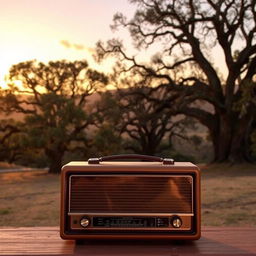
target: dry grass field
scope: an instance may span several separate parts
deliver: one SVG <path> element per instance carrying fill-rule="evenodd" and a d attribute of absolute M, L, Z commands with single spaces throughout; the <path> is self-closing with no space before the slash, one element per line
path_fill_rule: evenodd
<path fill-rule="evenodd" d="M 221 165 L 211 165 L 207 166 L 201 165 L 202 175 L 202 225 L 209 226 L 256 226 L 256 165 L 236 165 L 232 166 L 223 164 Z M 60 192 L 59 175 L 48 175 L 46 171 L 35 171 L 33 172 L 9 173 L 0 173 L 0 226 L 55 226 L 59 224 L 59 200 Z"/>
<path fill-rule="evenodd" d="M 231 166 L 227 164 L 223 165 L 211 165 L 207 167 L 202 166 L 202 224 L 208 226 L 256 226 L 256 165 L 237 165 Z"/>

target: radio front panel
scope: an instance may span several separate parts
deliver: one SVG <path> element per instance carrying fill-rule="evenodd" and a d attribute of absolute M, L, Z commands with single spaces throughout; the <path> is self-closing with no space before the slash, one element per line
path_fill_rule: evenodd
<path fill-rule="evenodd" d="M 71 229 L 89 230 L 98 229 L 129 229 L 133 228 L 151 230 L 159 229 L 168 230 L 174 230 L 178 228 L 172 225 L 172 219 L 179 218 L 181 225 L 180 230 L 191 230 L 191 218 L 193 215 L 193 178 L 190 174 L 181 176 L 177 175 L 117 175 L 71 175 L 69 178 L 69 212 Z M 82 219 L 89 221 L 85 228 L 81 224 Z"/>

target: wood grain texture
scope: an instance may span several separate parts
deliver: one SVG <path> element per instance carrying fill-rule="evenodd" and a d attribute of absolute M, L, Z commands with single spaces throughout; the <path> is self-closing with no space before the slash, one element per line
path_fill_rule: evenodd
<path fill-rule="evenodd" d="M 245 255 L 249 256 L 256 255 L 256 227 L 241 228 L 219 227 L 202 227 L 202 238 L 197 241 L 186 242 L 154 241 L 87 241 L 82 244 L 77 244 L 73 241 L 68 241 L 62 240 L 59 236 L 59 231 L 58 227 L 28 227 L 24 228 L 0 228 L 0 255 L 84 255 L 89 256 L 124 255 L 126 256 L 135 255 L 160 256 L 199 255 L 223 255 L 227 256 L 232 255 Z"/>

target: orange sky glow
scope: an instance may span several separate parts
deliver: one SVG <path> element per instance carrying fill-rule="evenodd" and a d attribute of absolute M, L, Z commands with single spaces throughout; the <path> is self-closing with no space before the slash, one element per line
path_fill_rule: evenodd
<path fill-rule="evenodd" d="M 0 81 L 0 86 L 5 87 L 4 78 L 12 65 L 21 62 L 34 59 L 45 62 L 63 59 L 71 60 L 86 59 L 91 67 L 97 68 L 106 71 L 109 67 L 109 62 L 96 66 L 92 56 L 95 45 L 98 40 L 105 41 L 114 37 L 118 37 L 124 39 L 125 43 L 130 42 L 127 38 L 128 32 L 113 33 L 110 28 L 113 15 L 117 12 L 121 12 L 130 17 L 132 16 L 136 7 L 128 2 L 128 0 L 112 0 L 110 1 L 102 0 L 23 0 L 0 0 Z M 220 70 L 225 70 L 222 53 L 216 48 L 214 55 Z"/>
<path fill-rule="evenodd" d="M 86 59 L 90 65 L 98 68 L 94 62 L 92 57 L 93 49 L 98 40 L 106 40 L 113 37 L 113 33 L 109 26 L 112 22 L 113 15 L 118 11 L 132 13 L 132 6 L 125 0 L 111 0 L 111 2 L 103 0 L 53 0 L 7 0 L 9 1 L 0 0 L 0 77 L 0 86 L 4 87 L 4 78 L 12 65 L 24 61 L 35 59 L 45 62 L 52 60 L 68 59 L 69 60 Z M 103 71 L 108 69 L 107 64 L 101 68 Z"/>

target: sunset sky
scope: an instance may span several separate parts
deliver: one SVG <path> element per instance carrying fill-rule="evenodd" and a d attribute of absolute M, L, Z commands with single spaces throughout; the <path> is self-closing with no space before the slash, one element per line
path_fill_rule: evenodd
<path fill-rule="evenodd" d="M 122 12 L 130 18 L 134 12 L 136 6 L 132 5 L 126 0 L 46 0 L 0 0 L 0 75 L 0 86 L 4 84 L 4 77 L 8 72 L 11 65 L 24 61 L 35 59 L 45 62 L 52 60 L 67 59 L 71 60 L 80 59 L 85 59 L 89 61 L 90 65 L 94 67 L 92 56 L 92 52 L 96 42 L 99 40 L 106 40 L 115 37 L 123 38 L 126 44 L 128 40 L 128 33 L 123 31 L 113 34 L 110 28 L 113 16 L 117 12 Z M 220 70 L 225 70 L 222 53 L 218 49 L 214 49 L 213 55 L 216 63 Z M 107 65 L 101 66 L 102 70 L 107 70 Z"/>
<path fill-rule="evenodd" d="M 134 6 L 130 5 L 127 0 L 63 0 L 0 0 L 0 85 L 3 84 L 4 77 L 12 65 L 24 61 L 34 59 L 42 61 L 46 61 L 58 59 L 68 59 L 72 60 L 79 59 L 86 59 L 92 62 L 92 48 L 95 47 L 95 43 L 100 39 L 105 40 L 112 38 L 113 34 L 109 26 L 112 22 L 112 18 L 115 13 L 119 11 L 129 14 L 133 13 Z"/>

